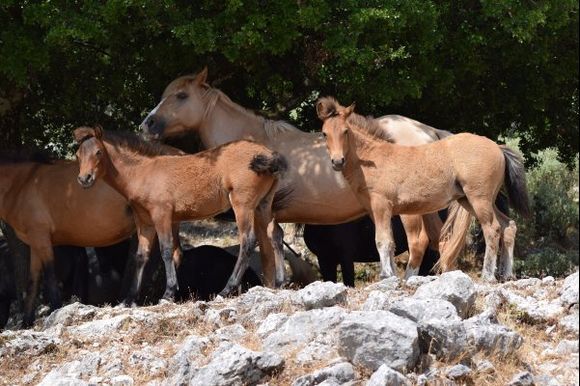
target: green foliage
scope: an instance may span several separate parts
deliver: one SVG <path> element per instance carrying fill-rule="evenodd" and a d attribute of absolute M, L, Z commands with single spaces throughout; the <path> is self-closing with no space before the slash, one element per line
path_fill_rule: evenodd
<path fill-rule="evenodd" d="M 571 169 L 557 159 L 557 152 L 553 149 L 548 149 L 536 154 L 537 166 L 528 171 L 527 176 L 528 187 L 532 201 L 533 215 L 532 220 L 518 219 L 517 254 L 521 259 L 515 262 L 516 272 L 521 275 L 532 276 L 541 276 L 550 275 L 559 276 L 568 273 L 574 265 L 578 266 L 579 253 L 578 249 L 579 215 L 578 192 L 578 156 L 575 161 L 575 167 Z"/>
<path fill-rule="evenodd" d="M 139 0 L 75 1 L 53 0 L 25 1 L 3 0 L 0 4 L 0 107 L 0 114 L 0 139 L 18 145 L 39 140 L 42 145 L 51 142 L 65 150 L 70 127 L 97 122 L 110 129 L 133 129 L 146 111 L 154 106 L 165 85 L 178 75 L 195 72 L 208 65 L 213 83 L 244 106 L 266 110 L 275 117 L 294 119 L 294 123 L 306 130 L 320 127 L 311 104 L 304 106 L 313 94 L 334 95 L 346 103 L 356 101 L 360 113 L 379 115 L 399 112 L 448 131 L 472 131 L 495 138 L 501 134 L 521 135 L 523 151 L 527 153 L 549 147 L 558 147 L 560 158 L 571 163 L 578 150 L 578 2 L 569 0 L 507 1 L 370 0 L 356 1 L 225 0 L 221 1 Z"/>

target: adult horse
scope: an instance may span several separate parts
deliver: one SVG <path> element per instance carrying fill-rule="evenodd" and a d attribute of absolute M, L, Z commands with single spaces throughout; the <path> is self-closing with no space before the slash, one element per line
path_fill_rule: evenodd
<path fill-rule="evenodd" d="M 501 239 L 502 247 L 499 276 L 502 280 L 512 278 L 513 252 L 516 229 L 515 223 L 497 209 L 495 201 L 500 189 L 505 185 L 510 202 L 519 213 L 525 216 L 530 212 L 522 158 L 511 149 L 499 145 L 487 138 L 467 133 L 458 134 L 444 140 L 421 146 L 405 147 L 388 142 L 389 138 L 374 119 L 364 117 L 354 113 L 354 105 L 347 107 L 341 106 L 335 99 L 328 97 L 319 99 L 316 105 L 318 117 L 323 121 L 322 130 L 333 169 L 342 173 L 360 202 L 372 216 L 377 229 L 377 248 L 380 254 L 381 268 L 385 276 L 395 275 L 394 244 L 391 226 L 391 215 L 404 213 L 417 214 L 434 212 L 446 207 L 455 200 L 476 217 L 482 226 L 486 243 L 482 278 L 487 281 L 495 280 L 497 257 Z M 442 252 L 441 265 L 445 271 L 457 256 Z M 469 222 L 462 222 L 463 231 L 453 233 L 456 238 L 465 233 Z"/>
<path fill-rule="evenodd" d="M 125 199 L 105 183 L 98 183 L 90 191 L 82 189 L 77 182 L 78 163 L 70 161 L 56 161 L 11 155 L 0 157 L 0 218 L 10 225 L 18 238 L 30 246 L 29 282 L 24 303 L 23 327 L 30 326 L 34 319 L 34 306 L 42 271 L 47 282 L 49 302 L 52 309 L 60 308 L 61 303 L 60 294 L 56 283 L 54 261 L 53 246 L 65 245 L 86 246 L 108 246 L 119 242 L 129 237 L 136 230 L 132 213 Z M 165 147 L 165 152 L 177 154 L 177 149 Z"/>
<path fill-rule="evenodd" d="M 236 266 L 221 295 L 227 295 L 238 285 L 249 263 L 249 252 L 258 240 L 260 247 L 265 286 L 274 286 L 275 265 L 271 242 L 266 230 L 272 219 L 272 207 L 278 184 L 288 167 L 284 157 L 255 142 L 245 141 L 232 142 L 194 155 L 164 156 L 163 146 L 143 141 L 132 133 L 123 134 L 103 131 L 100 127 L 79 127 L 74 132 L 74 137 L 79 146 L 77 153 L 79 164 L 78 182 L 85 188 L 91 188 L 100 178 L 126 198 L 134 212 L 138 235 L 137 272 L 129 293 L 128 302 L 132 303 L 140 289 L 144 265 L 147 261 L 156 235 L 159 240 L 166 276 L 166 288 L 163 298 L 173 300 L 178 287 L 175 256 L 179 245 L 172 231 L 174 224 L 184 221 L 208 218 L 232 208 L 235 214 L 241 248 Z"/>
<path fill-rule="evenodd" d="M 290 164 L 288 175 L 280 186 L 283 190 L 287 183 L 293 187 L 284 207 L 275 212 L 275 221 L 280 222 L 315 224 L 339 224 L 359 218 L 366 213 L 350 189 L 346 180 L 338 173 L 334 173 L 329 164 L 323 141 L 318 134 L 303 132 L 285 122 L 268 120 L 234 103 L 220 90 L 210 87 L 207 82 L 207 68 L 196 75 L 177 78 L 167 86 L 158 105 L 150 112 L 141 125 L 144 134 L 155 139 L 181 135 L 188 132 L 197 132 L 206 149 L 239 139 L 251 139 L 283 154 Z M 424 224 L 420 216 L 404 216 L 403 221 L 409 242 L 410 257 L 406 275 L 417 274 L 423 254 L 430 240 L 438 242 L 441 223 L 437 215 L 428 215 Z M 410 141 L 410 132 L 421 141 L 428 141 L 443 137 L 449 134 L 404 117 L 391 116 L 384 118 L 383 124 L 399 135 L 400 139 Z M 274 240 L 277 259 L 281 260 L 283 232 L 279 226 L 269 227 L 269 232 Z M 277 282 L 282 281 L 284 273 L 277 270 Z"/>

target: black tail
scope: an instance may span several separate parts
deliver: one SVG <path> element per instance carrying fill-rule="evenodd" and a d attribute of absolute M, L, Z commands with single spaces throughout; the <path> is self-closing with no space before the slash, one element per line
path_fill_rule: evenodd
<path fill-rule="evenodd" d="M 263 154 L 259 154 L 255 156 L 250 163 L 250 169 L 258 174 L 263 174 L 267 173 L 272 175 L 276 177 L 282 177 L 287 170 L 288 166 L 286 159 L 280 153 L 276 152 L 271 152 L 273 153 L 269 156 Z"/>
<path fill-rule="evenodd" d="M 505 186 L 506 186 L 510 204 L 519 214 L 526 218 L 530 216 L 531 212 L 526 181 L 525 170 L 522 157 L 512 149 L 502 145 L 500 147 L 504 155 L 506 161 L 505 172 Z"/>

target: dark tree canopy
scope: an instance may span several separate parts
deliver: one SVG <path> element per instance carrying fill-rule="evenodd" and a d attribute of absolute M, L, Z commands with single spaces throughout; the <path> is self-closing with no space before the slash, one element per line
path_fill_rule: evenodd
<path fill-rule="evenodd" d="M 63 150 L 71 141 L 71 127 L 98 122 L 108 128 L 135 128 L 147 110 L 155 105 L 165 85 L 179 75 L 195 72 L 208 65 L 213 86 L 219 87 L 240 104 L 295 123 L 304 130 L 319 130 L 312 103 L 317 95 L 334 95 L 345 104 L 356 100 L 360 113 L 378 115 L 398 112 L 444 130 L 476 132 L 496 139 L 500 135 L 520 135 L 524 152 L 555 146 L 564 160 L 571 160 L 578 151 L 578 2 L 570 0 L 441 1 L 413 0 L 354 1 L 250 0 L 209 1 L 147 0 L 26 1 L 0 0 L 0 142 L 2 146 L 21 146 L 30 142 Z"/>

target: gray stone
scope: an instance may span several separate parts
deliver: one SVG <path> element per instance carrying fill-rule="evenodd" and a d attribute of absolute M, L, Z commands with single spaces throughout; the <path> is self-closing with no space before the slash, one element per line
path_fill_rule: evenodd
<path fill-rule="evenodd" d="M 549 286 L 555 284 L 555 278 L 552 276 L 547 276 L 542 279 L 542 285 Z"/>
<path fill-rule="evenodd" d="M 378 290 L 374 290 L 369 293 L 366 301 L 361 308 L 361 310 L 365 311 L 388 310 L 391 304 L 392 300 L 390 296 L 384 292 Z"/>
<path fill-rule="evenodd" d="M 506 356 L 512 354 L 520 348 L 523 343 L 523 338 L 516 332 L 502 325 L 494 323 L 485 314 L 481 314 L 464 321 L 464 324 L 469 342 L 475 349 L 489 354 L 496 353 L 502 356 Z"/>
<path fill-rule="evenodd" d="M 578 310 L 570 314 L 563 317 L 558 321 L 558 324 L 561 329 L 568 333 L 571 333 L 577 335 L 579 334 L 579 325 L 580 323 Z"/>
<path fill-rule="evenodd" d="M 418 323 L 423 320 L 434 319 L 453 321 L 461 321 L 454 306 L 448 301 L 440 299 L 427 299 L 405 298 L 393 303 L 388 310 L 393 313 L 400 316 L 411 320 Z"/>
<path fill-rule="evenodd" d="M 564 281 L 562 289 L 560 298 L 562 303 L 565 307 L 569 307 L 579 302 L 579 273 L 575 272 L 574 274 L 568 276 Z"/>
<path fill-rule="evenodd" d="M 131 386 L 135 383 L 134 382 L 133 378 L 127 375 L 120 375 L 113 377 L 111 380 L 111 385 L 114 386 Z"/>
<path fill-rule="evenodd" d="M 522 279 L 514 281 L 509 281 L 504 284 L 504 286 L 509 287 L 511 287 L 521 289 L 527 289 L 538 286 L 542 284 L 542 280 L 538 278 L 524 278 L 526 279 Z"/>
<path fill-rule="evenodd" d="M 469 367 L 461 364 L 457 364 L 446 369 L 445 372 L 445 376 L 450 379 L 455 380 L 462 380 L 471 377 L 472 371 Z"/>
<path fill-rule="evenodd" d="M 54 334 L 54 331 L 50 332 L 46 331 L 37 332 L 32 330 L 25 330 L 21 331 L 5 331 L 0 334 L 0 342 L 3 342 L 0 348 L 0 356 L 7 354 L 14 354 L 19 355 L 26 354 L 32 356 L 36 356 L 55 349 L 61 344 L 61 339 Z"/>
<path fill-rule="evenodd" d="M 366 384 L 366 386 L 410 386 L 411 384 L 405 377 L 404 375 L 398 372 L 383 364 L 372 374 L 370 378 Z"/>
<path fill-rule="evenodd" d="M 63 375 L 57 370 L 53 370 L 47 374 L 37 386 L 88 386 L 88 383 L 80 379 L 68 376 Z"/>
<path fill-rule="evenodd" d="M 462 320 L 452 320 L 434 319 L 423 320 L 419 322 L 418 326 L 420 337 L 421 348 L 423 352 L 427 352 L 435 354 L 436 358 L 445 361 L 452 361 L 472 354 L 472 349 L 468 343 L 467 333 Z"/>
<path fill-rule="evenodd" d="M 401 281 L 397 276 L 392 276 L 382 280 L 378 282 L 372 284 L 366 287 L 366 291 L 372 291 L 376 290 L 384 292 L 391 292 L 398 289 L 400 287 Z"/>
<path fill-rule="evenodd" d="M 406 371 L 414 367 L 419 357 L 419 338 L 416 323 L 387 311 L 356 311 L 347 315 L 337 328 L 339 353 L 355 364 L 364 366 L 372 370 L 378 369 L 383 363 L 398 371 Z"/>
<path fill-rule="evenodd" d="M 187 384 L 189 380 L 205 356 L 203 354 L 203 350 L 209 345 L 210 341 L 207 337 L 201 337 L 197 335 L 189 335 L 183 342 L 171 360 L 169 366 L 170 384 Z"/>
<path fill-rule="evenodd" d="M 521 372 L 515 375 L 512 379 L 508 384 L 508 386 L 530 386 L 534 385 L 534 379 L 531 373 L 530 373 L 526 371 L 525 372 Z"/>
<path fill-rule="evenodd" d="M 247 330 L 241 325 L 236 323 L 236 324 L 231 325 L 220 328 L 214 332 L 214 338 L 220 341 L 234 341 L 240 339 L 247 334 Z"/>
<path fill-rule="evenodd" d="M 215 386 L 256 384 L 265 377 L 281 370 L 284 366 L 284 361 L 282 357 L 274 353 L 268 352 L 255 352 L 233 343 L 223 342 L 212 355 L 210 362 L 205 366 L 200 368 L 193 376 L 188 383 L 194 385 Z"/>
<path fill-rule="evenodd" d="M 561 386 L 562 384 L 554 377 L 548 375 L 542 374 L 541 375 L 535 376 L 534 379 L 534 385 L 537 386 Z"/>
<path fill-rule="evenodd" d="M 580 352 L 579 351 L 579 344 L 578 340 L 564 340 L 560 341 L 555 350 L 557 354 L 564 355 L 576 353 Z"/>
<path fill-rule="evenodd" d="M 83 323 L 77 326 L 69 327 L 68 332 L 82 340 L 89 340 L 106 336 L 110 336 L 111 334 L 119 332 L 123 325 L 131 320 L 130 315 L 122 314 L 110 318 L 91 321 Z"/>
<path fill-rule="evenodd" d="M 292 383 L 292 386 L 311 386 L 318 385 L 327 380 L 337 382 L 339 385 L 354 380 L 355 374 L 353 366 L 347 362 L 343 362 L 316 371 L 310 374 L 305 375 L 298 378 Z"/>
<path fill-rule="evenodd" d="M 345 285 L 341 283 L 325 282 L 318 281 L 310 284 L 296 292 L 295 298 L 297 302 L 303 305 L 307 310 L 332 306 L 341 304 L 346 301 L 347 289 Z"/>
<path fill-rule="evenodd" d="M 281 325 L 274 331 L 263 338 L 263 347 L 267 350 L 283 353 L 299 348 L 312 341 L 318 336 L 331 333 L 333 328 L 342 321 L 346 313 L 345 309 L 338 307 L 329 307 L 325 308 L 297 312 L 292 315 Z"/>
<path fill-rule="evenodd" d="M 455 306 L 457 312 L 460 317 L 465 318 L 471 309 L 475 301 L 476 295 L 475 287 L 472 280 L 467 275 L 460 271 L 454 271 L 450 272 L 446 272 L 441 275 L 435 280 L 426 284 L 421 285 L 416 291 L 413 297 L 419 299 L 442 299 L 448 301 Z"/>
<path fill-rule="evenodd" d="M 531 321 L 538 323 L 548 322 L 557 318 L 564 312 L 564 308 L 561 306 L 561 302 L 559 299 L 551 300 L 539 300 L 531 296 L 524 297 L 506 290 L 504 293 L 509 304 L 516 307 L 516 308 L 522 315 L 524 317 Z"/>
<path fill-rule="evenodd" d="M 43 328 L 46 329 L 59 325 L 67 326 L 73 323 L 77 324 L 81 321 L 86 321 L 94 317 L 98 309 L 96 307 L 75 302 L 54 311 L 44 320 Z"/>
<path fill-rule="evenodd" d="M 259 286 L 249 288 L 249 290 L 237 298 L 236 307 L 238 314 L 243 315 L 244 321 L 255 323 L 264 319 L 270 314 L 281 312 L 293 304 L 292 297 L 293 291 L 285 291 L 281 290 L 275 291 L 271 289 Z"/>
<path fill-rule="evenodd" d="M 493 373 L 495 372 L 495 368 L 493 364 L 488 360 L 482 360 L 476 363 L 476 372 L 480 374 L 488 374 Z"/>
<path fill-rule="evenodd" d="M 286 322 L 289 316 L 284 313 L 279 313 L 275 314 L 271 314 L 266 317 L 257 328 L 256 332 L 261 338 L 265 337 L 269 335 L 275 331 Z"/>
<path fill-rule="evenodd" d="M 303 364 L 317 361 L 328 360 L 328 358 L 332 358 L 339 357 L 334 336 L 331 334 L 325 334 L 317 337 L 312 341 L 306 344 L 304 348 L 297 353 L 295 359 L 297 363 Z"/>
<path fill-rule="evenodd" d="M 438 276 L 411 276 L 406 280 L 405 285 L 408 287 L 412 288 L 416 288 L 420 287 L 420 286 L 431 282 L 436 280 Z"/>

